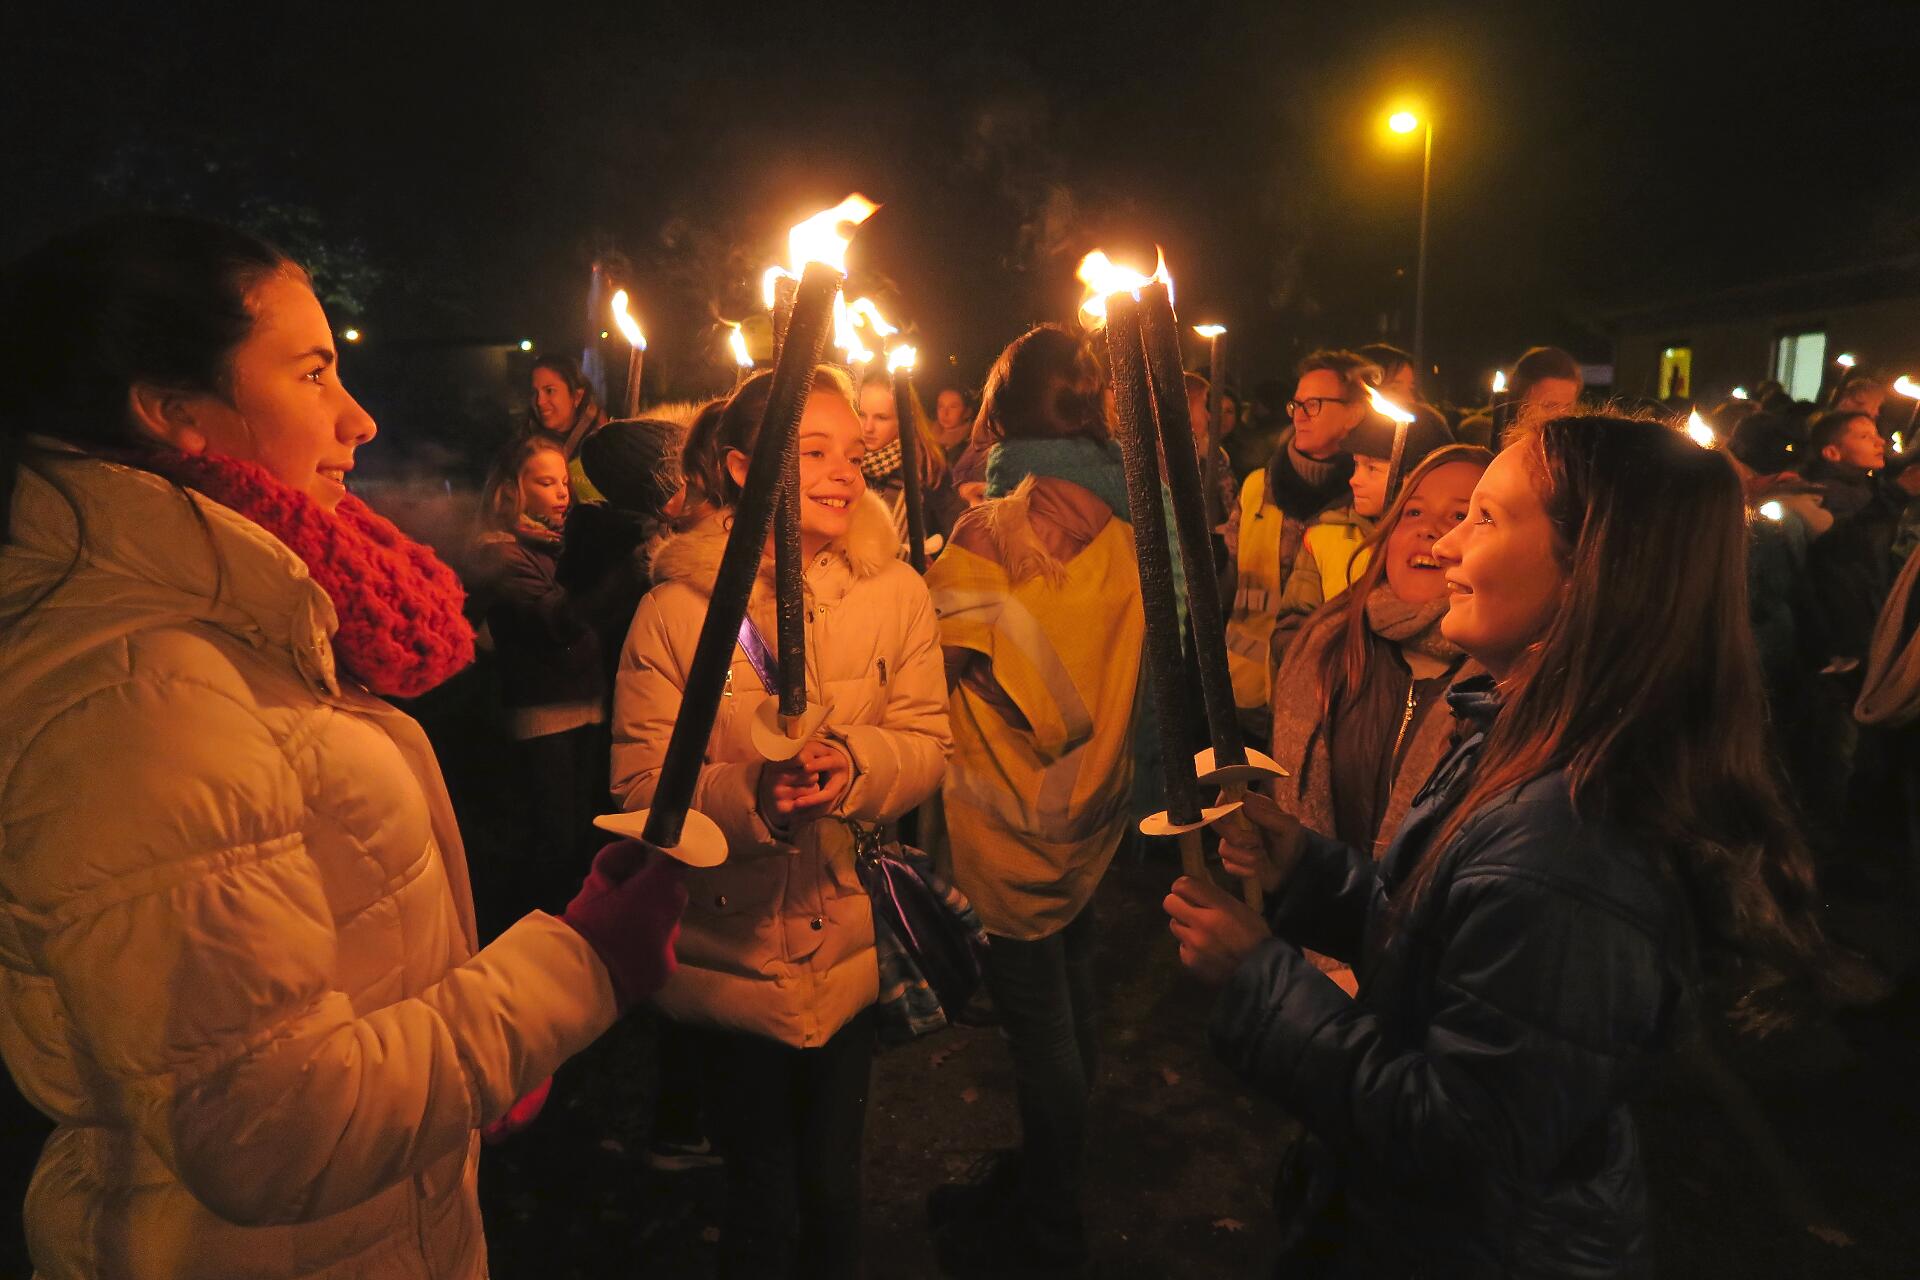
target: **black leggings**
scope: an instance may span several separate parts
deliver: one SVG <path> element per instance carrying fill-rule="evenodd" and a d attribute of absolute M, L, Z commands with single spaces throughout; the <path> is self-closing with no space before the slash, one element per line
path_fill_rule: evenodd
<path fill-rule="evenodd" d="M 852 1277 L 860 1274 L 861 1149 L 875 1039 L 873 1010 L 868 1008 L 818 1048 L 797 1049 L 759 1035 L 706 1029 L 697 1032 L 707 1074 L 709 1125 L 726 1162 L 727 1208 L 720 1249 L 722 1277 L 774 1278 L 787 1276 Z"/>

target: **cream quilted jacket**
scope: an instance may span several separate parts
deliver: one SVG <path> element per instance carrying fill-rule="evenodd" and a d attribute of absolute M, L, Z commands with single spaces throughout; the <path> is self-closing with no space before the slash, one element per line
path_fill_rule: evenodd
<path fill-rule="evenodd" d="M 34 1264 L 45 1279 L 484 1277 L 487 1264 L 475 1189 L 477 1128 L 611 1024 L 615 1011 L 605 968 L 571 929 L 537 912 L 477 951 L 463 850 L 432 749 L 412 718 L 335 677 L 332 605 L 286 546 L 236 513 L 142 472 L 77 457 L 51 465 L 65 495 L 23 470 L 0 566 L 0 1052 L 24 1095 L 58 1122 L 30 1187 L 25 1217 Z"/>

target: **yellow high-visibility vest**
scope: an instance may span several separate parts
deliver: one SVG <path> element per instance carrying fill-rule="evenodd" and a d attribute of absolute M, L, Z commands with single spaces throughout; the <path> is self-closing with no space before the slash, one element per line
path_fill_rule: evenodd
<path fill-rule="evenodd" d="M 1249 473 L 1241 488 L 1235 598 L 1225 629 L 1230 673 L 1236 706 L 1245 711 L 1264 711 L 1269 704 L 1271 685 L 1271 643 L 1287 569 L 1283 549 L 1285 514 L 1266 500 L 1265 468 Z"/>

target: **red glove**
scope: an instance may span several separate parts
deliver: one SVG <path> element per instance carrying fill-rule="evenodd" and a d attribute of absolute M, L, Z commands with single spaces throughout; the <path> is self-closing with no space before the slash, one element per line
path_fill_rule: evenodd
<path fill-rule="evenodd" d="M 601 848 L 581 888 L 560 917 L 590 944 L 607 968 L 621 1013 L 649 997 L 663 985 L 675 967 L 673 948 L 687 896 L 682 880 L 682 864 L 637 840 L 621 840 Z"/>
<path fill-rule="evenodd" d="M 503 1117 L 482 1128 L 483 1142 L 488 1145 L 496 1145 L 532 1124 L 542 1111 L 551 1090 L 552 1078 L 547 1077 L 512 1105 Z"/>

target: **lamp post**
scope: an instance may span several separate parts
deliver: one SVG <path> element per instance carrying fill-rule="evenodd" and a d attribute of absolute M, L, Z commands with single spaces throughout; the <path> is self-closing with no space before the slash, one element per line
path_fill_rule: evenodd
<path fill-rule="evenodd" d="M 1423 119 L 1410 111 L 1401 110 L 1389 117 L 1388 126 L 1392 131 L 1404 135 L 1424 127 L 1424 145 L 1412 348 L 1417 375 L 1424 377 L 1427 371 L 1424 359 L 1424 306 L 1434 125 L 1431 116 Z"/>

